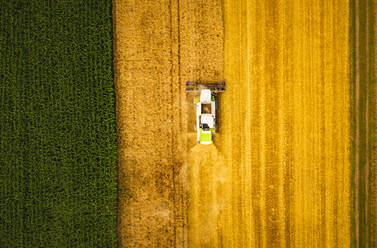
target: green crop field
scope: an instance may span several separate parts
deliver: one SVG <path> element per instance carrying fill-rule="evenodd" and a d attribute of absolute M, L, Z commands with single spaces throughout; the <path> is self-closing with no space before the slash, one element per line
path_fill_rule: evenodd
<path fill-rule="evenodd" d="M 62 0 L 56 1 L 22 0 L 13 0 L 0 2 L 0 247 L 116 247 L 117 175 L 116 152 L 115 101 L 113 81 L 113 73 L 111 1 L 95 0 Z"/>

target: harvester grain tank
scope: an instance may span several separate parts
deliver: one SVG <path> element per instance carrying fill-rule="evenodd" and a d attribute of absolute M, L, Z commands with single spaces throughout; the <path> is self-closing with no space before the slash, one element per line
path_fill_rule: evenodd
<path fill-rule="evenodd" d="M 186 92 L 193 92 L 197 95 L 194 96 L 194 104 L 196 116 L 196 120 L 195 127 L 197 134 L 197 142 L 200 144 L 213 144 L 213 134 L 217 131 L 218 127 L 217 117 L 219 112 L 218 105 L 218 93 L 225 91 L 225 81 L 221 82 L 186 82 Z"/>

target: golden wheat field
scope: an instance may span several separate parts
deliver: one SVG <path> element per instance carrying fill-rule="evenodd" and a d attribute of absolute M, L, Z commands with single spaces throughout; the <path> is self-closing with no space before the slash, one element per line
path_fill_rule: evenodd
<path fill-rule="evenodd" d="M 224 247 L 348 247 L 350 243 L 350 215 L 349 112 L 349 86 L 348 1 L 342 1 L 306 1 L 225 1 L 225 76 L 228 81 L 228 92 L 222 97 L 224 109 L 221 150 L 228 161 L 227 165 L 232 171 L 231 188 L 231 206 L 225 218 Z"/>
<path fill-rule="evenodd" d="M 342 0 L 326 1 L 273 0 L 211 0 L 207 1 L 185 0 L 176 1 L 160 0 L 114 0 L 114 41 L 119 161 L 119 183 L 127 193 L 119 196 L 118 233 L 121 247 L 298 247 L 350 247 L 351 241 L 352 219 L 350 110 L 350 2 Z M 218 81 L 226 79 L 226 92 L 220 96 L 220 130 L 215 136 L 215 144 L 210 146 L 196 145 L 193 124 L 193 108 L 192 97 L 186 94 L 184 89 L 186 81 Z"/>

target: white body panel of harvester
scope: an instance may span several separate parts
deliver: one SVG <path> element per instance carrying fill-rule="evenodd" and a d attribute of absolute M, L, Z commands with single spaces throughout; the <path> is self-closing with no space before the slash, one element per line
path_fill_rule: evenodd
<path fill-rule="evenodd" d="M 197 142 L 201 144 L 212 144 L 212 135 L 215 131 L 216 119 L 216 106 L 215 97 L 212 93 L 210 89 L 202 89 L 200 94 L 200 98 L 198 103 L 196 103 L 196 116 Z"/>

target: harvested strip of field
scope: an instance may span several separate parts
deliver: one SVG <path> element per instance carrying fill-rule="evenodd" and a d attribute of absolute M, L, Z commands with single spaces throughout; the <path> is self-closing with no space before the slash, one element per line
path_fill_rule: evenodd
<path fill-rule="evenodd" d="M 227 80 L 227 91 L 222 98 L 222 136 L 220 148 L 232 172 L 230 188 L 232 203 L 222 229 L 223 247 L 350 247 L 350 161 L 349 70 L 349 5 L 347 1 L 318 2 L 288 1 L 240 1 L 225 1 L 225 76 Z"/>
<path fill-rule="evenodd" d="M 189 121 L 192 117 L 192 98 L 185 96 L 184 85 L 185 81 L 205 80 L 214 81 L 223 79 L 223 37 L 222 6 L 220 0 L 202 1 L 191 0 L 171 1 L 145 1 L 115 0 L 114 5 L 114 19 L 115 75 L 117 98 L 117 111 L 119 170 L 120 197 L 118 230 L 121 247 L 187 247 L 190 231 L 187 227 L 188 212 L 187 204 L 189 171 L 188 170 L 188 151 L 196 142 L 194 133 L 188 133 L 194 123 Z"/>
<path fill-rule="evenodd" d="M 0 214 L 0 247 L 116 247 L 116 221 L 117 199 L 115 109 L 115 101 L 112 70 L 111 13 L 111 1 L 44 1 L 31 0 L 27 1 L 1 1 L 0 6 Z"/>
<path fill-rule="evenodd" d="M 118 149 L 119 163 L 119 184 L 120 188 L 118 234 L 120 247 L 175 247 L 176 243 L 184 243 L 182 229 L 184 224 L 181 195 L 175 193 L 179 185 L 175 181 L 178 176 L 179 170 L 183 163 L 178 161 L 182 152 L 179 148 L 181 124 L 180 120 L 178 71 L 177 36 L 177 8 L 173 8 L 168 1 L 143 1 L 115 0 L 113 9 L 114 19 L 115 75 L 117 102 Z"/>
<path fill-rule="evenodd" d="M 182 96 L 186 107 L 182 109 L 186 126 L 187 144 L 186 148 L 188 153 L 186 160 L 187 167 L 186 178 L 188 184 L 187 201 L 187 223 L 188 247 L 218 247 L 222 244 L 219 230 L 223 228 L 221 221 L 222 215 L 227 205 L 226 194 L 222 189 L 224 183 L 230 183 L 226 180 L 228 171 L 223 157 L 214 145 L 206 146 L 196 144 L 196 132 L 193 128 L 195 121 L 195 113 L 192 94 Z M 223 8 L 221 0 L 198 1 L 194 0 L 180 0 L 180 73 L 181 82 L 206 81 L 223 81 L 224 77 L 223 72 L 224 61 L 223 40 L 224 33 L 223 20 Z M 220 139 L 220 134 L 216 134 L 215 140 Z M 221 134 L 221 125 L 219 130 Z"/>
<path fill-rule="evenodd" d="M 225 184 L 229 182 L 230 171 L 227 170 L 223 156 L 218 151 L 214 145 L 203 146 L 198 144 L 190 150 L 190 155 L 188 173 L 190 182 L 189 193 L 188 223 L 189 227 L 189 247 L 222 247 L 222 240 L 221 231 L 224 227 L 222 221 L 223 213 L 225 212 L 230 200 L 224 190 Z"/>

